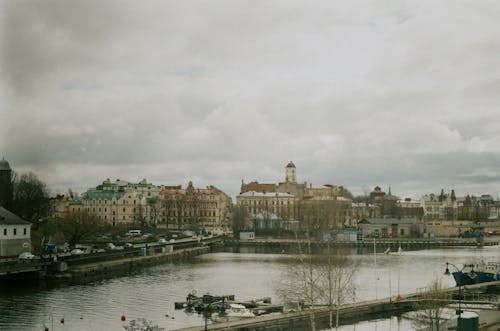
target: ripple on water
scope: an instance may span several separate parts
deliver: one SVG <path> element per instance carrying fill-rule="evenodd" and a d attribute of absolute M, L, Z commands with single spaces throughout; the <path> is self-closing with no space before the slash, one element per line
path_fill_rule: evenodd
<path fill-rule="evenodd" d="M 284 271 L 295 263 L 295 257 L 283 254 L 256 254 L 214 253 L 200 256 L 188 262 L 166 264 L 138 271 L 127 276 L 81 285 L 44 290 L 19 290 L 0 291 L 0 330 L 19 331 L 41 331 L 44 324 L 51 325 L 50 316 L 54 316 L 55 330 L 70 330 L 74 331 L 91 330 L 123 330 L 123 324 L 120 320 L 120 315 L 125 314 L 129 320 L 140 316 L 153 321 L 162 327 L 170 329 L 203 324 L 203 318 L 196 314 L 189 316 L 181 311 L 174 311 L 174 301 L 184 301 L 187 294 L 195 289 L 198 294 L 210 293 L 215 294 L 234 294 L 240 300 L 271 296 L 274 302 L 278 301 L 275 292 L 276 281 Z M 405 251 L 402 256 L 395 255 L 385 256 L 379 253 L 376 264 L 373 255 L 353 255 L 360 265 L 355 278 L 357 286 L 357 299 L 365 299 L 388 296 L 390 294 L 413 292 L 416 288 L 423 287 L 434 279 L 441 279 L 445 285 L 453 286 L 453 278 L 443 276 L 445 261 L 457 264 L 464 263 L 471 259 L 481 257 L 499 259 L 500 247 L 488 247 L 480 250 L 476 249 L 460 248 L 416 251 Z M 396 322 L 391 320 L 379 321 L 379 329 L 383 329 L 383 325 L 389 326 Z M 355 330 L 363 330 L 364 325 L 371 325 L 362 322 Z M 175 319 L 167 318 L 166 313 L 174 315 Z M 59 321 L 64 316 L 65 324 L 61 325 Z"/>

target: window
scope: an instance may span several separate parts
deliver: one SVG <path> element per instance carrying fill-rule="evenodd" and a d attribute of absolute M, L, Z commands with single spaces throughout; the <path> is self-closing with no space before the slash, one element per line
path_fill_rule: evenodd
<path fill-rule="evenodd" d="M 4 236 L 7 236 L 7 230 L 5 227 L 3 232 L 4 234 Z"/>
<path fill-rule="evenodd" d="M 26 235 L 27 233 L 27 228 L 24 228 L 23 230 L 23 234 Z"/>
<path fill-rule="evenodd" d="M 17 228 L 14 228 L 13 231 L 13 232 L 14 237 L 17 233 Z"/>

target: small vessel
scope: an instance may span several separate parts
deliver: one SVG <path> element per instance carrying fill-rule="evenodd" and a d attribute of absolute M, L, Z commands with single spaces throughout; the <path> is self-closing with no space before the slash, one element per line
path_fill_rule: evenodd
<path fill-rule="evenodd" d="M 482 260 L 477 263 L 464 264 L 460 270 L 452 264 L 447 262 L 446 274 L 450 273 L 448 265 L 454 266 L 457 270 L 451 273 L 453 276 L 457 285 L 460 286 L 476 284 L 500 280 L 500 262 L 485 262 Z"/>
<path fill-rule="evenodd" d="M 218 312 L 212 314 L 211 318 L 213 322 L 228 322 L 247 318 L 251 318 L 255 317 L 255 314 L 243 305 L 239 304 L 231 303 L 228 306 L 222 309 Z"/>

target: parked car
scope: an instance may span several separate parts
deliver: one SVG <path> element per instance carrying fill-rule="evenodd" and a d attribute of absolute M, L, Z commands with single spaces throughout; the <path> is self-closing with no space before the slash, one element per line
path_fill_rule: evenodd
<path fill-rule="evenodd" d="M 76 248 L 70 251 L 71 256 L 72 255 L 77 255 L 84 254 L 84 251 L 80 249 Z"/>
<path fill-rule="evenodd" d="M 141 236 L 142 234 L 141 230 L 130 230 L 124 235 L 129 236 Z"/>
<path fill-rule="evenodd" d="M 107 243 L 106 248 L 106 249 L 110 250 L 114 250 L 116 249 L 116 245 L 115 245 L 112 243 Z"/>
<path fill-rule="evenodd" d="M 22 253 L 17 257 L 20 259 L 26 260 L 30 260 L 35 258 L 35 255 L 31 254 L 33 253 L 28 252 L 24 252 Z"/>
<path fill-rule="evenodd" d="M 132 248 L 135 246 L 131 243 L 125 243 L 124 246 L 124 248 Z"/>
<path fill-rule="evenodd" d="M 160 238 L 158 241 L 159 244 L 166 244 L 167 242 L 168 241 L 164 238 Z"/>

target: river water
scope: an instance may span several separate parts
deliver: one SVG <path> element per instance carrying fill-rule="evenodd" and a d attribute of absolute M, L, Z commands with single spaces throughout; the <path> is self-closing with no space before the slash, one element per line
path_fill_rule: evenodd
<path fill-rule="evenodd" d="M 43 330 L 46 325 L 51 330 L 70 330 L 75 331 L 92 330 L 123 330 L 125 323 L 120 320 L 122 313 L 128 320 L 143 317 L 168 330 L 195 325 L 203 325 L 204 319 L 196 314 L 190 316 L 183 312 L 174 310 L 174 302 L 185 300 L 187 294 L 193 290 L 199 294 L 235 294 L 237 301 L 270 296 L 274 302 L 280 302 L 275 293 L 276 282 L 288 267 L 296 262 L 292 256 L 284 254 L 258 254 L 240 250 L 240 253 L 224 252 L 206 254 L 188 261 L 166 264 L 137 271 L 129 275 L 88 284 L 40 290 L 29 286 L 0 287 L 0 330 L 17 331 Z M 414 251 L 406 251 L 401 255 L 366 254 L 362 255 L 352 254 L 352 258 L 360 262 L 360 266 L 356 276 L 357 300 L 373 299 L 413 292 L 440 278 L 445 286 L 454 286 L 452 276 L 443 276 L 446 261 L 459 265 L 473 259 L 500 260 L 500 247 L 439 249 Z M 359 330 L 413 330 L 411 320 L 392 318 L 341 327 L 342 331 Z M 59 323 L 64 317 L 64 324 Z"/>

